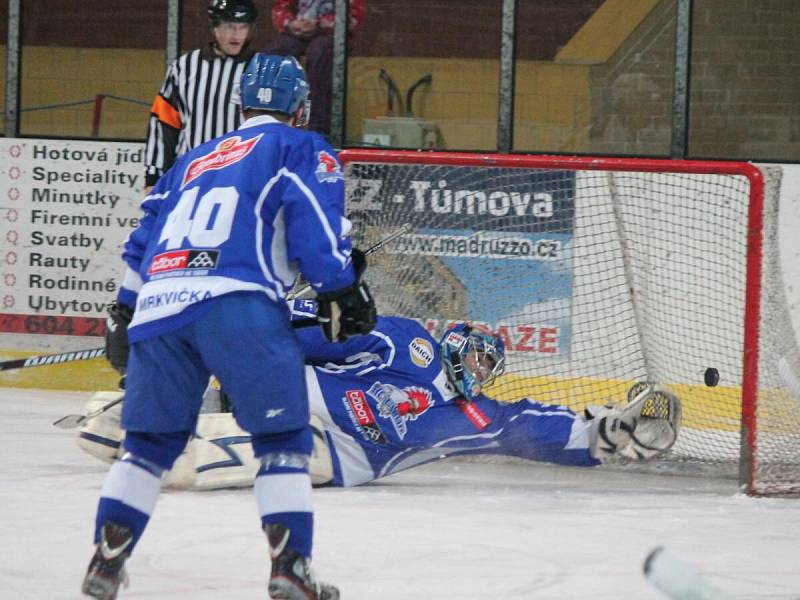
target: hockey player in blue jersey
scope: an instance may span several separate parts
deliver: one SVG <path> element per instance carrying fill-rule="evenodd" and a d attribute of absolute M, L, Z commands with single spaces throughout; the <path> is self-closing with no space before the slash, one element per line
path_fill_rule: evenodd
<path fill-rule="evenodd" d="M 213 371 L 232 399 L 238 425 L 249 433 L 252 451 L 258 462 L 254 488 L 262 526 L 270 546 L 272 566 L 268 592 L 271 598 L 293 600 L 338 599 L 338 589 L 316 582 L 310 571 L 313 525 L 308 464 L 313 442 L 305 380 L 303 349 L 293 330 L 284 298 L 300 273 L 317 292 L 324 333 L 332 342 L 370 331 L 375 321 L 375 306 L 360 276 L 364 257 L 351 248 L 350 223 L 344 216 L 344 181 L 335 153 L 320 135 L 297 128 L 308 116 L 308 88 L 303 71 L 296 59 L 256 54 L 242 75 L 241 99 L 244 121 L 239 129 L 204 144 L 181 157 L 142 202 L 143 218 L 125 243 L 123 258 L 129 266 L 115 306 L 110 312 L 106 352 L 114 367 L 128 371 L 121 426 L 126 430 L 124 453 L 106 475 L 97 512 L 95 539 L 97 547 L 81 589 L 96 598 L 113 599 L 124 577 L 124 564 L 142 535 L 159 496 L 162 473 L 170 470 L 194 432 L 208 378 Z"/>
<path fill-rule="evenodd" d="M 648 400 L 615 407 L 591 407 L 581 415 L 564 406 L 543 404 L 527 398 L 513 403 L 495 401 L 483 391 L 505 368 L 505 349 L 501 339 L 464 324 L 457 325 L 437 341 L 414 319 L 380 316 L 371 334 L 352 338 L 341 344 L 329 343 L 316 328 L 302 328 L 297 333 L 307 358 L 306 376 L 315 435 L 315 448 L 310 467 L 314 483 L 341 486 L 359 485 L 445 456 L 495 454 L 566 465 L 589 467 L 606 462 L 649 459 L 669 449 L 676 439 L 680 422 L 680 402 L 664 390 L 651 390 Z M 202 414 L 191 451 L 181 458 L 168 478 L 171 485 L 181 488 L 202 489 L 248 485 L 256 466 L 242 433 L 228 413 Z M 78 443 L 94 456 L 113 460 L 121 435 L 113 412 L 87 422 Z M 293 316 L 301 323 L 316 316 L 314 301 L 294 301 Z M 90 411 L 118 397 L 114 392 L 104 392 L 86 409 Z M 645 387 L 635 385 L 631 400 Z"/>
<path fill-rule="evenodd" d="M 329 483 L 339 486 L 359 485 L 408 468 L 448 456 L 475 454 L 498 454 L 563 465 L 594 466 L 610 460 L 648 459 L 670 448 L 676 439 L 680 416 L 679 400 L 664 390 L 651 391 L 650 404 L 661 404 L 660 419 L 642 415 L 643 399 L 628 408 L 592 407 L 582 416 L 563 406 L 543 404 L 527 398 L 512 403 L 496 401 L 482 392 L 505 368 L 505 349 L 501 338 L 461 323 L 450 329 L 437 341 L 414 319 L 380 316 L 372 333 L 350 339 L 341 344 L 329 344 L 316 329 L 300 329 L 299 336 L 309 364 L 306 374 L 314 422 L 326 447 L 317 452 L 319 464 L 312 470 L 318 484 L 330 475 Z M 313 317 L 313 302 L 295 303 L 295 315 Z M 329 454 L 330 465 L 321 463 Z"/>

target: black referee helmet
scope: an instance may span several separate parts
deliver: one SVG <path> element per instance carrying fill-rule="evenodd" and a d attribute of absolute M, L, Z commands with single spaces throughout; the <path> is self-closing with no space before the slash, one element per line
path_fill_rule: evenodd
<path fill-rule="evenodd" d="M 220 22 L 224 21 L 229 22 L 254 23 L 258 16 L 258 12 L 251 0 L 210 0 L 208 8 L 208 15 L 213 27 L 218 26 Z"/>

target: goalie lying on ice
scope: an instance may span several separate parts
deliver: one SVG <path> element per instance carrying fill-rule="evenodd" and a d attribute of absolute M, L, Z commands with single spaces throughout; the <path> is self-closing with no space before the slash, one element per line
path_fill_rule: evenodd
<path fill-rule="evenodd" d="M 504 370 L 505 354 L 502 340 L 463 324 L 447 331 L 439 343 L 415 320 L 398 317 L 379 317 L 376 328 L 368 335 L 357 336 L 337 344 L 327 342 L 317 327 L 297 330 L 307 358 L 306 374 L 315 440 L 310 472 L 314 483 L 341 486 L 358 485 L 447 456 L 485 454 L 504 455 L 551 463 L 590 467 L 606 462 L 649 459 L 670 449 L 678 434 L 681 413 L 679 400 L 669 392 L 638 383 L 630 391 L 627 405 L 620 407 L 590 407 L 581 415 L 564 406 L 543 404 L 526 398 L 514 403 L 496 401 L 481 392 Z M 231 412 L 201 413 L 195 436 L 164 482 L 177 488 L 210 489 L 251 485 L 259 463 L 252 456 L 248 434 L 238 427 Z M 119 427 L 119 406 L 87 422 L 79 432 L 79 445 L 93 455 L 111 461 L 116 457 L 123 434 Z M 94 396 L 86 410 L 95 409 L 118 397 L 121 392 L 100 392 Z M 299 300 L 294 311 L 297 317 L 313 317 L 313 302 Z M 206 397 L 214 397 L 211 387 Z"/>

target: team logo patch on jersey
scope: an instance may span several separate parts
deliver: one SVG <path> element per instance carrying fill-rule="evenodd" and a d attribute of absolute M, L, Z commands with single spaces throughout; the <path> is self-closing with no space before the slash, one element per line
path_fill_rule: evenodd
<path fill-rule="evenodd" d="M 181 274 L 193 274 L 198 270 L 208 271 L 216 268 L 219 257 L 219 250 L 213 249 L 194 249 L 190 250 L 179 250 L 166 252 L 159 254 L 154 257 L 148 270 L 148 276 L 161 275 L 167 273 L 171 276 Z"/>
<path fill-rule="evenodd" d="M 415 420 L 429 409 L 434 404 L 434 400 L 430 391 L 426 389 L 417 387 L 411 387 L 402 389 L 406 396 L 405 401 L 399 402 L 397 406 L 399 413 L 408 419 Z"/>
<path fill-rule="evenodd" d="M 385 444 L 387 440 L 379 425 L 363 391 L 359 390 L 347 390 L 343 399 L 345 408 L 353 423 L 364 438 L 368 441 L 376 443 Z"/>
<path fill-rule="evenodd" d="M 434 405 L 435 401 L 430 390 L 420 387 L 412 387 L 400 388 L 393 385 L 376 382 L 370 388 L 367 393 L 375 400 L 378 406 L 380 416 L 390 420 L 400 439 L 404 439 L 408 429 L 406 422 L 410 420 L 414 421 Z"/>
<path fill-rule="evenodd" d="M 317 153 L 318 163 L 315 173 L 318 181 L 325 183 L 333 182 L 344 179 L 343 174 L 339 163 L 336 158 L 324 150 Z"/>
<path fill-rule="evenodd" d="M 411 361 L 416 365 L 423 368 L 427 367 L 432 363 L 434 355 L 433 348 L 429 341 L 423 338 L 417 337 L 409 343 L 409 350 Z"/>
<path fill-rule="evenodd" d="M 221 141 L 213 151 L 192 161 L 186 168 L 181 187 L 185 187 L 189 183 L 199 177 L 204 173 L 213 170 L 218 170 L 232 165 L 244 159 L 253 149 L 260 140 L 264 134 L 259 135 L 244 141 L 238 136 L 232 136 Z"/>
<path fill-rule="evenodd" d="M 403 440 L 407 432 L 407 426 L 405 422 L 405 418 L 401 415 L 397 407 L 398 402 L 405 398 L 405 394 L 397 387 L 375 381 L 367 392 L 377 403 L 381 417 L 390 420 L 399 438 Z"/>

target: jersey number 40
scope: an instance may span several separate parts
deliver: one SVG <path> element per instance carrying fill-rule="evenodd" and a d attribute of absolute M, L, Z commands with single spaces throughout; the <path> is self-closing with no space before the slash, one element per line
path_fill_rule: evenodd
<path fill-rule="evenodd" d="M 226 241 L 230 236 L 239 196 L 236 187 L 219 187 L 208 190 L 198 201 L 199 186 L 183 192 L 175 208 L 168 216 L 161 232 L 159 242 L 166 241 L 166 249 L 174 249 L 183 247 L 185 238 L 194 247 L 216 247 Z"/>

